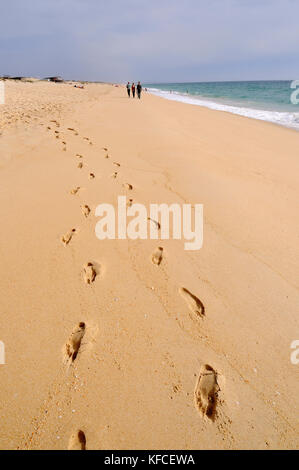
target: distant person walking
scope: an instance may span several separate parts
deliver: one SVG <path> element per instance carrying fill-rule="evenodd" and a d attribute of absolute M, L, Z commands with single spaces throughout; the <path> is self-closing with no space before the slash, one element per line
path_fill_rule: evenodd
<path fill-rule="evenodd" d="M 134 99 L 135 97 L 135 85 L 133 81 L 131 89 L 132 91 L 132 95 Z"/>
<path fill-rule="evenodd" d="M 128 95 L 129 99 L 130 97 L 130 82 L 128 82 L 126 86 Z"/>
<path fill-rule="evenodd" d="M 141 97 L 141 95 L 142 87 L 140 83 L 140 80 L 137 85 L 137 93 L 139 100 Z"/>

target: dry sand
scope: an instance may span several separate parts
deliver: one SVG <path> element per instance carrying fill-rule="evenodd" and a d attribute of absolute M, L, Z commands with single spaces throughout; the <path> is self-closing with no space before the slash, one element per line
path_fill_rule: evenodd
<path fill-rule="evenodd" d="M 298 205 L 299 133 L 273 125 L 143 94 L 142 101 L 129 100 L 124 89 L 106 85 L 88 84 L 83 91 L 67 84 L 6 82 L 7 104 L 0 106 L 0 192 L 1 196 L 0 267 L 0 338 L 6 347 L 6 365 L 0 365 L 0 449 L 7 449 L 294 449 L 299 447 L 298 426 L 299 366 L 290 363 L 291 342 L 299 337 L 298 312 Z M 116 204 L 118 194 L 142 203 L 204 203 L 204 246 L 199 252 L 184 251 L 184 240 L 119 240 L 99 241 L 95 235 L 95 207 L 104 202 Z M 197 298 L 205 315 L 196 314 L 196 299 L 189 298 L 187 290 Z"/>

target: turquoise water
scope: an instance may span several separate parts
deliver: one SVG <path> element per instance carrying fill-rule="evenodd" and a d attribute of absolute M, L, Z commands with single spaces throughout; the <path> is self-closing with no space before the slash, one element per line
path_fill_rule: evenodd
<path fill-rule="evenodd" d="M 213 82 L 149 84 L 145 85 L 150 92 L 168 99 L 180 101 L 195 105 L 206 106 L 210 108 L 234 113 L 253 118 L 274 122 L 286 126 L 295 128 L 299 130 L 299 104 L 291 104 L 291 94 L 295 91 L 291 87 L 291 81 L 242 81 L 240 82 Z M 299 92 L 297 96 L 299 99 Z"/>

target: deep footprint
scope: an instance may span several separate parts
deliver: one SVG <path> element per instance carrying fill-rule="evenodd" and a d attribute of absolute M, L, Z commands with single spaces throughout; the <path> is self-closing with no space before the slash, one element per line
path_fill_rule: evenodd
<path fill-rule="evenodd" d="M 200 374 L 198 379 L 194 393 L 195 405 L 198 410 L 202 415 L 212 419 L 215 417 L 215 413 L 219 388 L 217 381 L 217 375 L 213 368 L 208 365 L 203 365 L 200 370 Z"/>
<path fill-rule="evenodd" d="M 81 430 L 79 430 L 72 434 L 72 435 L 69 441 L 68 450 L 86 450 L 86 440 L 85 433 Z"/>
<path fill-rule="evenodd" d="M 88 218 L 89 212 L 90 214 L 90 209 L 88 205 L 82 205 L 81 208 L 82 212 L 86 218 L 87 216 Z"/>
<path fill-rule="evenodd" d="M 192 313 L 193 313 L 198 316 L 203 317 L 205 314 L 205 308 L 201 301 L 198 298 L 185 288 L 179 288 L 179 292 L 186 302 L 190 309 Z"/>
<path fill-rule="evenodd" d="M 159 266 L 163 258 L 163 249 L 162 247 L 158 247 L 155 252 L 154 252 L 152 256 L 152 260 L 153 264 Z"/>
<path fill-rule="evenodd" d="M 68 232 L 64 235 L 61 238 L 62 243 L 66 246 L 67 245 L 68 245 L 71 240 L 73 236 L 76 231 L 76 229 L 72 229 L 72 230 Z"/>
<path fill-rule="evenodd" d="M 90 284 L 94 282 L 95 279 L 97 274 L 94 267 L 92 263 L 88 262 L 83 268 L 83 274 L 84 280 L 86 284 Z"/>
<path fill-rule="evenodd" d="M 77 357 L 81 344 L 82 339 L 85 333 L 85 324 L 84 322 L 80 322 L 76 327 L 72 333 L 67 343 L 66 344 L 66 357 L 72 362 L 74 362 Z"/>
<path fill-rule="evenodd" d="M 123 186 L 125 189 L 132 190 L 133 188 L 133 186 L 132 185 L 128 183 L 124 183 Z"/>

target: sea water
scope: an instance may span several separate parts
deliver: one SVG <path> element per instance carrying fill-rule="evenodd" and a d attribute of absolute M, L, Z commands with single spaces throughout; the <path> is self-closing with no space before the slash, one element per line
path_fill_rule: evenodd
<path fill-rule="evenodd" d="M 268 121 L 299 130 L 299 104 L 292 103 L 291 98 L 297 90 L 291 87 L 292 81 L 237 81 L 233 82 L 163 83 L 149 84 L 143 85 L 152 93 L 170 100 L 175 100 L 195 105 L 204 106 L 216 110 L 224 111 L 252 118 Z M 299 97 L 299 89 L 297 92 L 297 102 Z"/>

